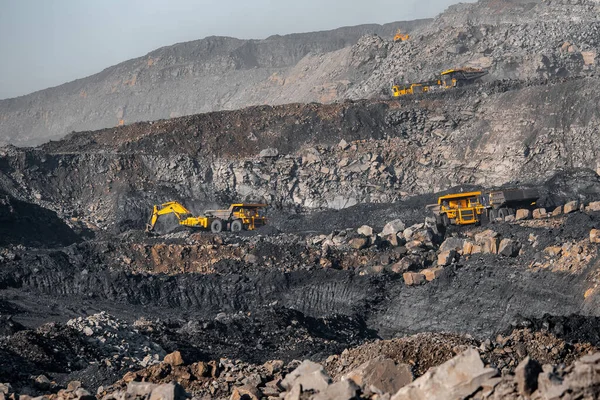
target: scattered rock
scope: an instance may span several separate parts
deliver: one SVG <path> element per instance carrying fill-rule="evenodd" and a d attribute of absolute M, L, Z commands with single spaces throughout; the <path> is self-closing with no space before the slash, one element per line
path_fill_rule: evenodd
<path fill-rule="evenodd" d="M 349 242 L 350 247 L 354 248 L 352 249 L 360 250 L 365 248 L 368 247 L 369 243 L 369 238 L 362 237 L 358 237 L 358 238 L 351 239 Z"/>
<path fill-rule="evenodd" d="M 373 230 L 370 226 L 364 225 L 357 229 L 357 233 L 364 236 L 369 237 L 371 237 L 373 234 Z"/>
<path fill-rule="evenodd" d="M 280 154 L 279 153 L 278 149 L 274 148 L 265 148 L 267 149 L 263 149 L 259 154 L 259 157 L 264 158 L 271 158 L 276 157 Z"/>
<path fill-rule="evenodd" d="M 360 389 L 353 381 L 349 380 L 342 380 L 342 381 L 334 383 L 330 385 L 323 391 L 319 393 L 312 397 L 312 400 L 352 400 L 356 398 L 358 393 Z"/>
<path fill-rule="evenodd" d="M 564 206 L 564 214 L 568 214 L 579 210 L 580 202 L 577 200 L 566 203 Z"/>
<path fill-rule="evenodd" d="M 542 219 L 547 217 L 547 213 L 545 208 L 538 208 L 533 211 L 532 217 L 535 219 Z"/>
<path fill-rule="evenodd" d="M 382 231 L 381 236 L 385 237 L 391 235 L 396 235 L 400 232 L 404 231 L 405 227 L 405 225 L 403 221 L 399 219 L 397 219 L 390 222 L 385 225 Z"/>
<path fill-rule="evenodd" d="M 410 272 L 406 272 L 404 273 L 403 274 L 403 278 L 407 286 L 412 286 L 424 284 L 426 280 L 425 276 L 421 273 Z"/>
<path fill-rule="evenodd" d="M 538 388 L 538 376 L 542 371 L 540 364 L 536 361 L 526 357 L 517 367 L 515 370 L 515 376 L 519 393 L 524 396 L 529 396 Z"/>
<path fill-rule="evenodd" d="M 437 260 L 438 266 L 447 266 L 454 262 L 455 258 L 456 260 L 457 252 L 454 250 L 448 250 L 446 251 L 442 251 L 438 256 Z"/>
<path fill-rule="evenodd" d="M 177 366 L 184 365 L 185 363 L 180 352 L 176 351 L 166 355 L 164 359 L 164 362 L 173 366 Z"/>
<path fill-rule="evenodd" d="M 590 232 L 590 242 L 593 243 L 600 243 L 600 230 L 596 229 L 592 229 Z"/>
<path fill-rule="evenodd" d="M 262 398 L 262 394 L 260 390 L 254 386 L 250 385 L 246 385 L 239 387 L 235 387 L 229 400 L 259 400 Z"/>
<path fill-rule="evenodd" d="M 413 381 L 413 377 L 410 366 L 406 364 L 398 364 L 391 359 L 379 356 L 362 364 L 357 368 L 343 376 L 343 379 L 349 379 L 361 387 L 368 388 L 372 386 L 376 388 L 383 393 L 395 393 L 400 389 Z"/>
<path fill-rule="evenodd" d="M 517 221 L 530 219 L 531 217 L 531 211 L 528 209 L 519 209 L 516 211 L 516 215 L 515 218 Z"/>
<path fill-rule="evenodd" d="M 438 399 L 452 399 L 467 398 L 474 393 L 489 379 L 497 375 L 497 371 L 492 368 L 485 368 L 476 349 L 471 348 L 443 364 L 438 367 L 432 368 L 425 374 L 410 384 L 399 390 L 390 400 Z"/>
<path fill-rule="evenodd" d="M 331 378 L 326 374 L 324 369 L 321 365 L 308 360 L 305 360 L 293 371 L 286 375 L 281 384 L 285 389 L 290 390 L 296 385 L 300 385 L 303 391 L 308 390 L 312 390 L 320 392 L 325 390 L 331 382 Z"/>
<path fill-rule="evenodd" d="M 516 257 L 519 253 L 520 249 L 520 245 L 515 241 L 510 239 L 504 238 L 506 239 L 502 239 L 499 245 L 498 254 L 508 257 Z"/>

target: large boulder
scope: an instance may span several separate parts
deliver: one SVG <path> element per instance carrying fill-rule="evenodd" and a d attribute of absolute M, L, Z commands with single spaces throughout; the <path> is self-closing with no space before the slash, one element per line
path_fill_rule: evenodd
<path fill-rule="evenodd" d="M 475 244 L 470 241 L 465 241 L 463 246 L 462 253 L 465 256 L 469 255 L 474 254 L 482 253 L 482 249 L 481 245 L 479 245 Z"/>
<path fill-rule="evenodd" d="M 366 225 L 364 225 L 357 229 L 357 233 L 361 235 L 369 237 L 373 235 L 373 230 L 370 226 Z"/>
<path fill-rule="evenodd" d="M 443 364 L 430 370 L 415 381 L 399 390 L 390 400 L 423 400 L 427 399 L 444 400 L 451 400 L 467 398 L 474 393 L 488 380 L 497 375 L 497 371 L 492 368 L 485 368 L 476 349 L 471 348 Z"/>
<path fill-rule="evenodd" d="M 515 378 L 517 382 L 517 387 L 520 394 L 524 396 L 529 396 L 538 388 L 538 376 L 542 371 L 540 364 L 536 361 L 526 357 L 517 367 L 515 370 Z"/>
<path fill-rule="evenodd" d="M 519 243 L 513 240 L 505 238 L 501 240 L 499 245 L 498 254 L 508 257 L 515 257 L 519 254 L 520 248 Z"/>
<path fill-rule="evenodd" d="M 481 246 L 481 252 L 484 253 L 498 254 L 499 240 L 499 233 L 489 229 L 475 235 L 475 243 Z"/>
<path fill-rule="evenodd" d="M 517 221 L 522 220 L 526 220 L 531 218 L 531 211 L 528 209 L 519 209 L 516 211 L 516 215 L 515 218 Z"/>
<path fill-rule="evenodd" d="M 417 231 L 424 228 L 425 224 L 423 223 L 419 223 L 421 224 L 416 224 L 403 230 L 403 236 L 407 241 L 411 239 L 412 239 L 413 234 Z"/>
<path fill-rule="evenodd" d="M 115 393 L 105 396 L 105 399 L 115 398 L 113 399 L 124 398 L 145 398 L 151 400 L 184 400 L 188 397 L 183 387 L 177 383 L 155 384 L 144 382 L 130 382 L 127 386 L 126 392 L 121 396 Z"/>
<path fill-rule="evenodd" d="M 349 380 L 342 380 L 342 381 L 334 383 L 330 385 L 323 391 L 315 395 L 310 399 L 314 400 L 352 400 L 356 398 L 358 393 L 360 389 L 353 381 Z"/>
<path fill-rule="evenodd" d="M 555 217 L 556 216 L 560 216 L 563 212 L 563 206 L 558 206 L 552 211 L 551 215 Z"/>
<path fill-rule="evenodd" d="M 449 237 L 442 243 L 439 249 L 441 253 L 442 252 L 452 250 L 458 251 L 462 251 L 464 246 L 465 240 L 463 239 L 458 238 L 454 237 Z"/>
<path fill-rule="evenodd" d="M 399 231 L 400 232 L 403 232 L 405 228 L 405 225 L 402 220 L 398 219 L 397 219 L 390 222 L 385 225 L 381 234 L 382 238 L 391 235 L 397 235 Z"/>
<path fill-rule="evenodd" d="M 379 356 L 374 359 L 368 361 L 362 364 L 357 368 L 343 376 L 343 379 L 347 379 L 352 381 L 362 388 L 374 387 L 383 393 L 395 393 L 403 387 L 412 382 L 414 378 L 412 374 L 410 365 L 401 363 L 397 364 L 391 359 L 381 356 Z"/>
<path fill-rule="evenodd" d="M 369 238 L 363 237 L 358 237 L 350 240 L 349 243 L 350 247 L 354 249 L 359 250 L 366 248 L 369 244 Z"/>
<path fill-rule="evenodd" d="M 278 149 L 274 148 L 265 148 L 267 149 L 263 149 L 259 154 L 259 157 L 264 158 L 278 157 L 279 153 Z"/>
<path fill-rule="evenodd" d="M 587 207 L 585 208 L 586 212 L 595 212 L 600 211 L 600 201 L 595 201 L 597 202 L 593 202 L 589 203 Z"/>
<path fill-rule="evenodd" d="M 421 273 L 426 277 L 424 278 L 428 281 L 432 281 L 436 279 L 442 275 L 443 269 L 442 267 L 437 267 L 435 268 L 430 268 L 422 270 Z"/>
<path fill-rule="evenodd" d="M 571 201 L 565 204 L 564 207 L 564 214 L 568 214 L 579 210 L 579 208 L 580 204 L 578 200 L 574 200 L 576 201 Z"/>
<path fill-rule="evenodd" d="M 164 359 L 164 362 L 173 366 L 177 366 L 184 365 L 185 363 L 181 354 L 178 350 L 174 352 L 166 355 Z"/>
<path fill-rule="evenodd" d="M 260 400 L 262 397 L 262 393 L 255 386 L 251 385 L 246 385 L 242 386 L 233 388 L 232 394 L 229 400 Z"/>
<path fill-rule="evenodd" d="M 438 254 L 438 266 L 447 266 L 451 264 L 456 259 L 457 253 L 455 250 L 446 250 L 448 251 L 443 251 Z"/>
<path fill-rule="evenodd" d="M 406 285 L 410 286 L 414 286 L 423 284 L 426 280 L 425 275 L 424 275 L 420 273 L 410 272 L 406 272 L 402 275 Z"/>
<path fill-rule="evenodd" d="M 150 400 L 186 400 L 188 396 L 182 386 L 177 383 L 168 383 L 159 385 L 151 392 L 150 396 Z"/>
<path fill-rule="evenodd" d="M 547 217 L 547 213 L 545 208 L 539 208 L 534 210 L 532 215 L 534 219 L 542 219 Z"/>
<path fill-rule="evenodd" d="M 586 355 L 581 358 L 572 364 L 567 373 L 562 379 L 557 379 L 555 374 L 551 367 L 547 369 L 544 365 L 543 370 L 538 377 L 538 392 L 541 399 L 559 399 L 563 398 L 580 399 L 596 399 L 600 397 L 600 375 L 598 372 L 600 369 L 600 353 Z M 568 396 L 562 397 L 564 394 L 568 394 Z"/>
<path fill-rule="evenodd" d="M 293 371 L 286 375 L 281 383 L 282 387 L 289 391 L 297 384 L 301 385 L 303 391 L 311 390 L 319 392 L 324 391 L 331 382 L 331 378 L 327 374 L 321 365 L 308 360 L 305 360 Z"/>

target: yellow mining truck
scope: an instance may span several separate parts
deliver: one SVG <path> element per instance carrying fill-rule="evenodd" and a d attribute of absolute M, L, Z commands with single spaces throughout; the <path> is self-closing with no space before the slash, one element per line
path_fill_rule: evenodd
<path fill-rule="evenodd" d="M 462 68 L 451 69 L 441 72 L 435 80 L 413 83 L 404 85 L 396 84 L 392 84 L 392 93 L 393 97 L 398 97 L 410 94 L 423 93 L 443 89 L 447 89 L 467 85 L 488 74 L 485 70 L 467 67 Z"/>
<path fill-rule="evenodd" d="M 485 212 L 486 207 L 482 202 L 482 192 L 477 191 L 473 192 L 469 192 L 445 195 L 438 198 L 438 203 L 431 207 L 436 215 L 436 221 L 439 225 L 448 226 L 452 224 L 459 225 L 478 224 L 481 220 L 481 215 Z"/>
<path fill-rule="evenodd" d="M 253 230 L 267 223 L 266 211 L 267 204 L 249 203 L 243 203 L 231 204 L 229 208 L 225 210 L 209 210 L 205 211 L 204 216 L 195 216 L 184 206 L 178 202 L 174 201 L 159 205 L 155 205 L 149 222 L 146 231 L 153 231 L 157 221 L 161 215 L 174 214 L 178 220 L 179 225 L 206 230 L 210 229 L 214 233 L 219 233 L 226 229 L 232 232 L 238 232 L 242 230 Z"/>
<path fill-rule="evenodd" d="M 449 194 L 439 197 L 437 204 L 426 206 L 435 214 L 438 225 L 448 226 L 451 225 L 461 225 L 480 224 L 485 216 L 490 222 L 494 222 L 498 219 L 504 220 L 508 215 L 515 215 L 516 209 L 522 208 L 531 209 L 536 208 L 536 203 L 539 198 L 539 192 L 535 189 L 531 189 L 511 188 L 483 193 L 479 191 Z"/>

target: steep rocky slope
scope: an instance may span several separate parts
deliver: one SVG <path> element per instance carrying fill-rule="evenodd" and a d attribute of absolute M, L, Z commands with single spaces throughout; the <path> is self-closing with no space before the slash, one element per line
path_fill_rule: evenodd
<path fill-rule="evenodd" d="M 0 139 L 15 144 L 35 144 L 61 137 L 70 132 L 115 126 L 122 120 L 127 123 L 188 115 L 207 111 L 242 108 L 250 105 L 281 104 L 296 102 L 333 102 L 338 100 L 389 97 L 390 83 L 425 80 L 445 69 L 466 66 L 486 68 L 491 72 L 486 80 L 590 76 L 597 72 L 597 56 L 600 46 L 600 26 L 597 1 L 591 0 L 518 1 L 512 0 L 482 0 L 477 3 L 453 6 L 434 20 L 395 23 L 382 26 L 369 25 L 324 32 L 273 37 L 260 41 L 251 41 L 214 37 L 164 48 L 108 69 L 94 76 L 19 98 L 0 101 Z M 411 33 L 410 41 L 394 43 L 391 39 L 397 27 Z"/>
<path fill-rule="evenodd" d="M 598 153 L 599 81 L 596 77 L 564 80 L 494 84 L 425 96 L 410 102 L 351 102 L 328 105 L 317 104 L 255 107 L 236 111 L 220 112 L 71 135 L 67 139 L 32 149 L 4 148 L 0 154 L 0 187 L 15 197 L 51 208 L 63 215 L 80 218 L 92 224 L 118 231 L 132 227 L 142 228 L 151 205 L 173 199 L 181 200 L 197 212 L 235 200 L 266 201 L 276 207 L 310 209 L 329 208 L 340 209 L 359 203 L 388 203 L 407 196 L 433 192 L 464 184 L 492 187 L 507 184 L 541 184 L 563 170 L 589 169 L 587 184 L 597 187 Z M 581 200 L 589 201 L 580 187 Z"/>
<path fill-rule="evenodd" d="M 356 82 L 344 96 L 351 98 L 364 98 L 376 93 L 388 92 L 391 81 L 412 82 L 431 78 L 444 69 L 466 66 L 487 69 L 490 74 L 486 80 L 540 78 L 590 75 L 597 72 L 597 55 L 600 48 L 600 7 L 596 1 L 544 1 L 482 0 L 475 4 L 461 4 L 451 7 L 432 22 L 420 28 L 412 41 L 395 44 L 376 38 L 365 38 L 355 46 L 353 63 L 367 69 L 364 79 Z M 378 54 L 375 58 L 365 55 Z"/>
<path fill-rule="evenodd" d="M 122 120 L 127 123 L 186 115 L 215 110 L 238 108 L 252 104 L 284 103 L 293 101 L 332 100 L 335 96 L 319 93 L 297 93 L 280 87 L 286 81 L 313 79 L 302 72 L 302 66 L 295 67 L 304 57 L 315 58 L 354 45 L 360 37 L 366 34 L 376 34 L 386 37 L 393 36 L 397 27 L 409 31 L 428 21 L 413 21 L 381 25 L 364 25 L 321 32 L 270 37 L 263 40 L 242 40 L 225 37 L 213 37 L 161 48 L 142 57 L 119 64 L 92 76 L 18 98 L 0 101 L 0 140 L 17 144 L 38 143 L 61 137 L 70 132 L 115 126 Z M 328 85 L 336 84 L 325 77 L 319 77 Z"/>

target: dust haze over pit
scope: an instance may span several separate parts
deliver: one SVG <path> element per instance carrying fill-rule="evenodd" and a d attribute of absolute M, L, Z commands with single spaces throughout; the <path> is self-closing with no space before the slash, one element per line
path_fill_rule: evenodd
<path fill-rule="evenodd" d="M 201 0 L 86 0 L 59 0 L 53 1 L 31 0 L 0 0 L 0 54 L 4 55 L 0 68 L 0 99 L 16 97 L 91 75 L 113 65 L 145 54 L 160 47 L 211 36 L 229 36 L 244 39 L 261 39 L 272 35 L 335 29 L 340 27 L 372 23 L 382 24 L 397 21 L 433 17 L 452 4 L 459 3 L 455 0 L 435 0 L 423 2 L 416 0 L 372 0 L 368 2 L 357 2 L 338 0 L 307 0 L 300 2 L 273 0 L 230 1 L 224 2 Z"/>

